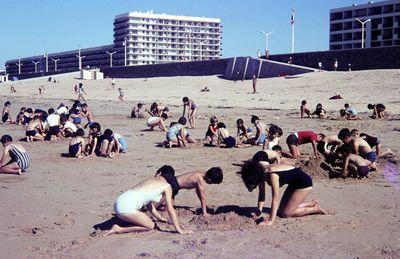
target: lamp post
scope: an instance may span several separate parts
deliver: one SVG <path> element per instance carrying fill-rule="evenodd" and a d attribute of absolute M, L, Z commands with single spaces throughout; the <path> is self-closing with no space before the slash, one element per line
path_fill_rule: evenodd
<path fill-rule="evenodd" d="M 110 57 L 110 67 L 114 66 L 113 65 L 112 60 L 112 55 L 116 53 L 115 51 L 113 52 L 106 51 L 106 52 Z"/>
<path fill-rule="evenodd" d="M 265 36 L 265 53 L 268 53 L 269 51 L 269 36 L 275 32 L 273 31 L 266 33 L 265 32 L 261 30 L 260 32 Z"/>
<path fill-rule="evenodd" d="M 39 61 L 34 62 L 36 61 L 32 61 L 33 65 L 34 63 L 35 69 L 35 73 L 39 72 L 37 70 L 37 65 L 41 62 Z"/>
<path fill-rule="evenodd" d="M 86 56 L 82 56 L 81 54 L 81 50 L 79 47 L 78 53 L 79 54 L 75 56 L 78 57 L 79 61 L 79 70 L 83 69 L 82 68 L 82 59 Z"/>
<path fill-rule="evenodd" d="M 364 47 L 365 43 L 365 38 L 364 40 L 365 34 L 365 24 L 371 21 L 371 19 L 369 19 L 365 21 L 361 21 L 360 19 L 356 18 L 357 21 L 361 23 L 362 27 L 362 44 L 361 48 L 364 48 L 365 46 Z"/>
<path fill-rule="evenodd" d="M 22 67 L 23 63 L 21 63 L 21 58 L 19 58 L 18 61 L 19 62 L 15 64 L 18 66 L 18 73 L 21 74 L 21 65 Z"/>
<path fill-rule="evenodd" d="M 295 52 L 295 10 L 294 8 L 292 9 L 291 24 L 292 40 L 291 49 L 292 47 L 292 54 L 296 53 Z"/>
<path fill-rule="evenodd" d="M 54 71 L 58 72 L 57 71 L 57 62 L 61 59 L 51 59 L 53 60 L 55 64 Z"/>
<path fill-rule="evenodd" d="M 124 41 L 123 43 L 122 43 L 124 47 L 124 66 L 127 66 L 127 39 L 125 36 Z"/>
<path fill-rule="evenodd" d="M 48 53 L 46 52 L 43 56 L 45 59 L 45 72 L 48 72 Z"/>

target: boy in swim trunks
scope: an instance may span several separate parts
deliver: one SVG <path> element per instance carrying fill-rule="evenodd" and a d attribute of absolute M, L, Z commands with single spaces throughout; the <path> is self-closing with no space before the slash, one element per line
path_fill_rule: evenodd
<path fill-rule="evenodd" d="M 3 153 L 0 160 L 0 173 L 7 174 L 16 174 L 21 175 L 23 171 L 29 168 L 31 161 L 30 157 L 24 147 L 18 144 L 14 144 L 12 141 L 12 137 L 8 135 L 3 135 L 0 140 L 0 141 L 4 147 Z"/>
<path fill-rule="evenodd" d="M 251 122 L 256 128 L 256 136 L 247 140 L 246 142 L 247 144 L 256 145 L 263 145 L 267 137 L 266 132 L 266 127 L 265 123 L 262 122 L 258 116 L 253 115 L 251 118 Z"/>
<path fill-rule="evenodd" d="M 223 179 L 223 170 L 219 167 L 213 167 L 207 171 L 203 171 L 199 170 L 188 172 L 178 176 L 176 178 L 178 182 L 180 189 L 186 189 L 188 190 L 195 189 L 197 196 L 200 201 L 201 205 L 201 209 L 204 216 L 209 216 L 208 211 L 209 210 L 206 204 L 206 200 L 205 189 L 206 184 L 218 184 L 222 183 Z"/>
<path fill-rule="evenodd" d="M 353 129 L 352 131 L 351 129 L 351 134 L 356 137 L 359 137 L 363 139 L 373 148 L 375 147 L 376 151 L 376 155 L 379 157 L 383 157 L 387 155 L 393 155 L 393 152 L 389 149 L 383 152 L 381 152 L 381 143 L 377 137 L 370 135 L 366 133 L 360 133 L 357 129 Z"/>
<path fill-rule="evenodd" d="M 306 117 L 304 116 L 307 115 L 307 118 L 312 118 L 311 115 L 310 111 L 306 106 L 307 103 L 306 100 L 303 100 L 301 103 L 300 110 L 301 118 L 302 118 Z"/>
<path fill-rule="evenodd" d="M 300 156 L 300 152 L 299 147 L 301 145 L 310 143 L 312 145 L 314 157 L 317 158 L 319 157 L 317 151 L 317 142 L 321 141 L 321 136 L 320 136 L 316 133 L 313 131 L 299 131 L 289 135 L 286 140 L 286 142 L 290 151 L 292 158 L 296 158 Z"/>
<path fill-rule="evenodd" d="M 379 104 L 369 104 L 367 105 L 368 109 L 373 110 L 373 114 L 372 114 L 371 118 L 385 118 L 387 115 L 385 111 L 386 107 L 381 103 L 377 103 Z"/>
<path fill-rule="evenodd" d="M 263 162 L 268 162 L 269 164 L 278 163 L 278 164 L 281 163 L 282 153 L 282 149 L 279 145 L 275 145 L 271 150 L 265 150 L 259 151 L 252 157 L 252 161 L 256 162 L 265 161 Z"/>
<path fill-rule="evenodd" d="M 369 161 L 366 161 L 365 159 L 358 155 L 354 154 L 351 153 L 351 147 L 348 145 L 343 145 L 339 148 L 343 158 L 343 166 L 342 177 L 345 178 L 349 175 L 354 175 L 358 174 L 359 179 L 360 178 L 366 178 L 369 172 L 369 166 L 368 168 Z"/>
<path fill-rule="evenodd" d="M 46 120 L 47 128 L 48 126 L 48 131 L 46 136 L 46 140 L 52 141 L 60 139 L 63 137 L 60 128 L 60 115 L 56 114 L 54 109 L 52 108 L 51 107 L 48 111 L 48 115 L 49 114 Z"/>
<path fill-rule="evenodd" d="M 74 134 L 77 130 L 78 129 L 76 125 L 70 121 L 68 119 L 66 115 L 62 114 L 60 117 L 60 123 L 62 127 L 61 130 L 63 136 L 68 138 L 73 136 Z"/>
<path fill-rule="evenodd" d="M 35 115 L 33 119 L 29 122 L 26 128 L 26 140 L 27 142 L 36 141 L 43 141 L 44 139 L 44 131 L 43 129 L 41 117 L 39 115 Z"/>
<path fill-rule="evenodd" d="M 86 128 L 91 125 L 94 121 L 94 117 L 92 111 L 88 109 L 88 105 L 85 103 L 84 102 L 81 106 L 81 116 L 86 118 L 87 120 L 87 124 L 83 126 L 85 127 L 83 128 Z"/>
<path fill-rule="evenodd" d="M 372 149 L 370 145 L 363 139 L 352 135 L 350 130 L 346 128 L 344 128 L 339 132 L 338 137 L 344 144 L 347 144 L 351 146 L 353 151 L 353 154 L 358 154 L 365 159 L 369 161 L 368 165 L 370 169 L 377 170 L 375 162 L 376 160 L 376 154 Z"/>
<path fill-rule="evenodd" d="M 335 135 L 326 136 L 323 134 L 318 134 L 321 140 L 317 143 L 317 149 L 319 153 L 325 157 L 326 162 L 331 164 L 335 162 L 337 155 L 337 147 L 339 147 L 343 144 L 341 140 Z"/>

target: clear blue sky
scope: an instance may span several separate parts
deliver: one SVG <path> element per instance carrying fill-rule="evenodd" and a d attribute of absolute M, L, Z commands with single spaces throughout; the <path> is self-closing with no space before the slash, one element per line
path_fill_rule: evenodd
<path fill-rule="evenodd" d="M 247 55 L 255 56 L 257 49 L 264 49 L 264 39 L 258 30 L 270 31 L 274 29 L 275 33 L 270 37 L 270 48 L 271 54 L 290 52 L 290 19 L 292 7 L 296 9 L 296 52 L 328 49 L 329 23 L 329 9 L 368 2 L 357 0 L 229 0 L 100 0 L 0 0 L 0 68 L 4 68 L 5 60 L 42 54 L 46 52 L 59 52 L 75 49 L 79 47 L 90 47 L 111 44 L 113 40 L 113 19 L 115 15 L 131 11 L 145 11 L 152 10 L 156 13 L 164 13 L 178 15 L 214 17 L 221 18 L 223 27 L 223 57 Z"/>

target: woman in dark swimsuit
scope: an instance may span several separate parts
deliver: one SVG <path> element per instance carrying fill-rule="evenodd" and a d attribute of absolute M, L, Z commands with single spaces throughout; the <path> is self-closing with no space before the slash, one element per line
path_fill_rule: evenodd
<path fill-rule="evenodd" d="M 275 164 L 271 165 L 266 162 L 255 162 L 250 160 L 243 165 L 240 173 L 243 181 L 250 192 L 254 190 L 257 186 L 259 187 L 258 206 L 257 212 L 253 214 L 253 218 L 258 222 L 262 213 L 265 201 L 265 181 L 270 186 L 272 191 L 271 212 L 268 220 L 266 219 L 261 222 L 259 226 L 273 225 L 279 208 L 279 213 L 281 217 L 300 217 L 313 214 L 326 214 L 326 212 L 320 208 L 317 200 L 303 204 L 304 201 L 310 193 L 313 185 L 312 180 L 309 176 L 298 168 L 290 165 L 280 164 Z M 281 201 L 279 206 L 279 188 L 287 184 L 288 186 L 282 197 Z"/>

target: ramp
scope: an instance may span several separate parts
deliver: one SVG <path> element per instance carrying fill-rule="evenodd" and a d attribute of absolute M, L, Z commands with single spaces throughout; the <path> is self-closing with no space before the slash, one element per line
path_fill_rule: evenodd
<path fill-rule="evenodd" d="M 242 80 L 251 79 L 254 75 L 258 78 L 266 78 L 277 77 L 285 75 L 289 75 L 289 76 L 307 73 L 318 71 L 312 68 L 293 65 L 288 64 L 269 60 L 261 59 L 256 59 L 248 57 L 237 57 L 229 59 L 225 73 L 223 78 L 230 80 Z"/>

